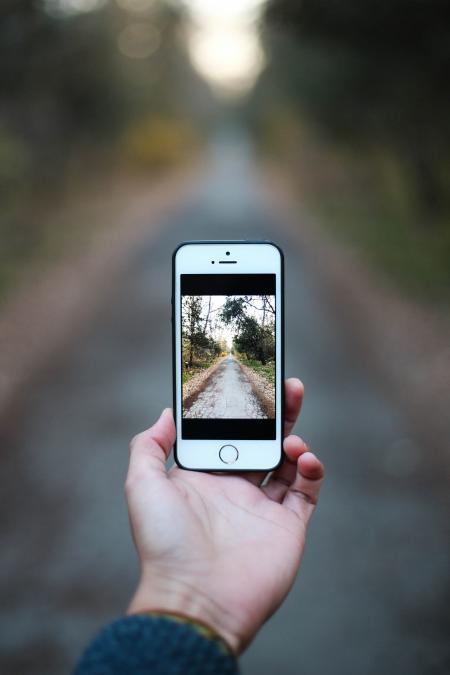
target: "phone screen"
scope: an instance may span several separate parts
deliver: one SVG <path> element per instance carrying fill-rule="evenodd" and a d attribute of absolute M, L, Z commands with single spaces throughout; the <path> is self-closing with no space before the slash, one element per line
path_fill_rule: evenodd
<path fill-rule="evenodd" d="M 276 438 L 276 297 L 276 274 L 180 274 L 181 306 L 182 439 L 195 439 L 272 440 Z"/>

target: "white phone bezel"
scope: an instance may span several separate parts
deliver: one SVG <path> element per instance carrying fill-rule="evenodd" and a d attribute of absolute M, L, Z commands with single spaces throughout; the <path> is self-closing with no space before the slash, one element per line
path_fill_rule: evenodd
<path fill-rule="evenodd" d="M 174 399 L 175 419 L 177 432 L 175 450 L 175 460 L 180 467 L 193 470 L 218 471 L 271 471 L 281 462 L 283 433 L 282 425 L 283 405 L 283 359 L 284 355 L 283 334 L 283 258 L 280 249 L 272 242 L 207 242 L 203 243 L 187 242 L 179 247 L 174 253 L 173 270 L 173 295 Z M 263 274 L 274 273 L 276 278 L 276 436 L 274 440 L 191 440 L 181 438 L 182 410 L 181 355 L 181 317 L 180 274 Z M 225 445 L 234 445 L 239 453 L 236 462 L 227 465 L 219 458 L 219 449 Z M 220 264 L 219 260 L 236 260 L 235 264 Z"/>

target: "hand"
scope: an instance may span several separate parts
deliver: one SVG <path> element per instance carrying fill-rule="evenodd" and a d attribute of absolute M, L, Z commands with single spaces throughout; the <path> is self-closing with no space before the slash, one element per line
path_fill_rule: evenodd
<path fill-rule="evenodd" d="M 141 579 L 129 609 L 130 614 L 157 609 L 182 613 L 210 625 L 222 636 L 236 654 L 241 652 L 272 613 L 278 608 L 293 584 L 303 553 L 307 524 L 316 504 L 324 472 L 322 465 L 298 436 L 290 435 L 284 439 L 284 461 L 262 488 L 265 473 L 219 475 L 187 471 L 174 466 L 168 473 L 165 464 L 175 438 L 175 428 L 171 410 L 166 408 L 154 426 L 135 437 L 130 446 L 130 464 L 125 486 L 133 535 L 141 565 Z M 298 416 L 303 396 L 303 387 L 298 379 L 286 380 L 286 406 L 285 433 L 289 434 Z"/>

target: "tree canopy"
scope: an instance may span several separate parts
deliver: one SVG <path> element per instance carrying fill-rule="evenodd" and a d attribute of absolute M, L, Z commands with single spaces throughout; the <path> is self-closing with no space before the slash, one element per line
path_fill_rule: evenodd
<path fill-rule="evenodd" d="M 272 0 L 268 7 L 267 18 L 269 26 L 276 29 L 281 27 L 295 38 L 296 51 L 291 53 L 282 39 L 271 44 L 275 68 L 281 58 L 285 64 L 284 85 L 306 114 L 327 134 L 361 144 L 366 150 L 377 143 L 389 144 L 410 168 L 423 210 L 430 216 L 442 210 L 446 202 L 446 170 L 443 164 L 448 165 L 450 141 L 450 5 L 446 0 L 301 0 Z"/>

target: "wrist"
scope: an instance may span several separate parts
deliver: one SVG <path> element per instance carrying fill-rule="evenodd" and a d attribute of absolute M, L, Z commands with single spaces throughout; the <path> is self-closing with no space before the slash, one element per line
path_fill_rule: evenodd
<path fill-rule="evenodd" d="M 139 584 L 127 611 L 128 614 L 140 614 L 153 611 L 163 613 L 178 615 L 203 624 L 213 630 L 226 644 L 234 655 L 238 655 L 242 649 L 242 641 L 235 629 L 233 618 L 211 598 L 195 585 L 178 577 L 174 579 L 147 571 L 142 574 Z"/>

